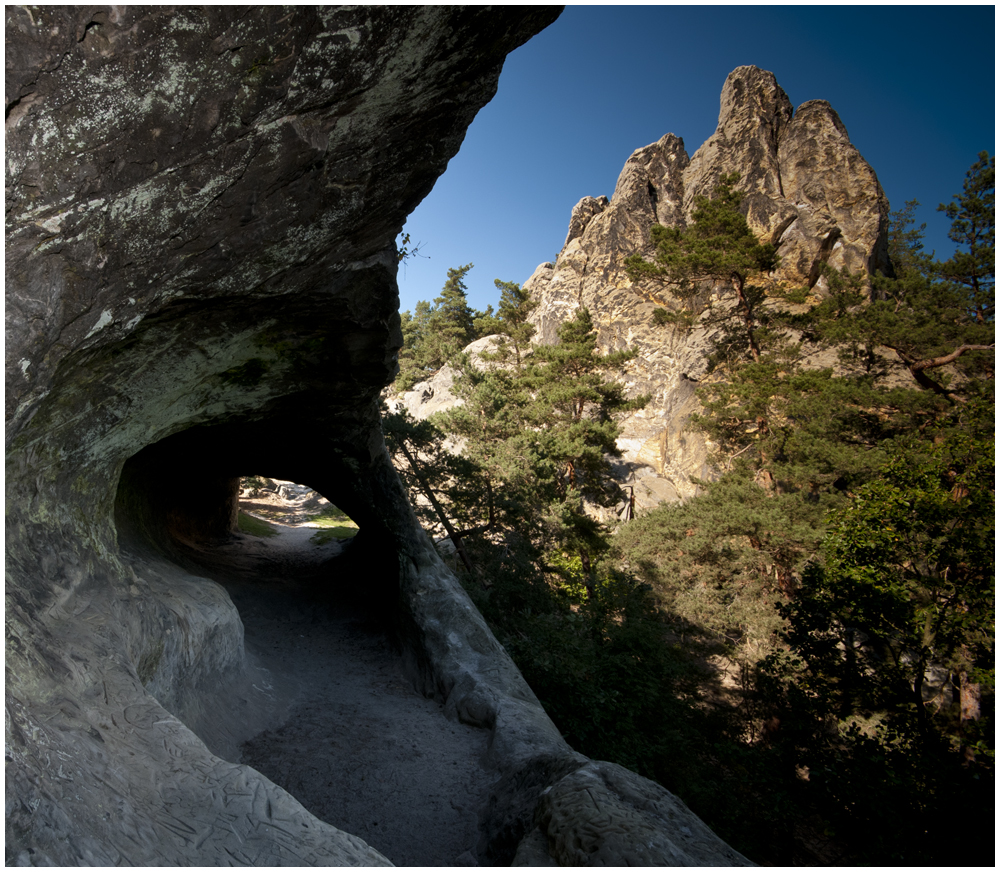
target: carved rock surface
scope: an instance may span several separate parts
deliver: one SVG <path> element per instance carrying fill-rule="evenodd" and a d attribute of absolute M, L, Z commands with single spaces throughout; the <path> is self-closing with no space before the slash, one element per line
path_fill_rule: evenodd
<path fill-rule="evenodd" d="M 592 866 L 617 865 L 646 867 L 696 865 L 749 866 L 747 859 L 722 843 L 684 804 L 663 788 L 622 767 L 606 762 L 591 762 L 561 779 L 545 791 L 536 813 L 537 828 L 524 840 L 513 865 L 536 865 L 541 858 L 541 848 L 560 866 Z"/>
<path fill-rule="evenodd" d="M 240 742 L 270 726 L 280 707 L 243 649 L 243 623 L 225 589 L 201 576 L 191 554 L 208 552 L 233 529 L 239 476 L 257 474 L 310 486 L 348 513 L 361 528 L 349 551 L 360 594 L 394 630 L 413 684 L 454 718 L 489 731 L 487 760 L 496 777 L 475 860 L 507 864 L 531 828 L 542 791 L 590 762 L 570 749 L 418 524 L 383 443 L 377 397 L 395 373 L 400 333 L 394 238 L 458 149 L 470 121 L 493 94 L 505 55 L 557 17 L 555 7 L 7 7 L 6 610 L 6 860 L 13 865 L 380 865 L 388 861 L 360 839 L 320 821 L 287 792 L 236 759 Z M 731 856 L 708 831 L 699 858 Z"/>
<path fill-rule="evenodd" d="M 387 861 L 363 842 L 314 818 L 294 798 L 252 769 L 229 761 L 241 737 L 225 726 L 222 712 L 251 732 L 272 716 L 244 654 L 241 621 L 225 590 L 183 567 L 178 542 L 223 534 L 231 521 L 236 477 L 257 472 L 313 485 L 358 520 L 370 553 L 369 587 L 394 613 L 417 683 L 463 718 L 492 729 L 517 699 L 519 732 L 552 757 L 573 755 L 420 530 L 382 445 L 376 397 L 394 373 L 400 335 L 394 237 L 460 146 L 469 122 L 493 94 L 505 55 L 557 17 L 557 8 L 355 7 L 10 7 L 6 9 L 6 546 L 7 863 L 73 865 L 378 865 Z M 171 485 L 193 479 L 205 485 L 183 492 Z M 505 734 L 496 743 L 525 744 Z"/>
<path fill-rule="evenodd" d="M 844 126 L 832 108 L 824 101 L 809 101 L 795 110 L 771 73 L 752 67 L 740 67 L 729 75 L 723 88 L 717 130 L 689 160 L 682 140 L 671 134 L 633 153 L 624 166 L 611 199 L 586 197 L 573 209 L 566 243 L 555 264 L 541 264 L 524 285 L 540 303 L 533 316 L 539 342 L 554 343 L 558 326 L 586 305 L 598 328 L 599 346 L 608 351 L 635 347 L 640 354 L 625 367 L 623 379 L 631 395 L 651 394 L 652 402 L 623 422 L 621 478 L 633 486 L 638 507 L 650 507 L 664 500 L 686 499 L 697 491 L 691 477 L 709 478 L 709 446 L 702 435 L 687 430 L 687 418 L 701 407 L 694 392 L 704 372 L 713 334 L 698 324 L 690 331 L 653 325 L 654 308 L 676 305 L 662 284 L 649 280 L 632 282 L 625 273 L 625 259 L 635 252 L 651 258 L 650 229 L 653 223 L 684 227 L 691 217 L 697 195 L 709 196 L 722 175 L 737 172 L 749 225 L 763 239 L 778 244 L 782 264 L 772 279 L 785 286 L 807 286 L 819 295 L 825 291 L 819 265 L 888 271 L 887 236 L 888 202 L 873 171 L 850 142 Z"/>

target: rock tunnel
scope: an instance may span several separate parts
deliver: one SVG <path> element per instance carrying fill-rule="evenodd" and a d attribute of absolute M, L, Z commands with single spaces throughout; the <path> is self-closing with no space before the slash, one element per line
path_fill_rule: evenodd
<path fill-rule="evenodd" d="M 86 7 L 7 7 L 6 586 L 6 858 L 14 865 L 380 865 L 389 860 L 356 835 L 320 820 L 287 791 L 239 759 L 239 741 L 276 723 L 282 701 L 264 697 L 260 668 L 247 657 L 242 619 L 228 590 L 206 579 L 205 554 L 231 530 L 237 477 L 258 472 L 306 484 L 346 511 L 361 527 L 350 554 L 360 573 L 333 573 L 381 620 L 411 686 L 455 724 L 481 731 L 489 791 L 478 814 L 477 843 L 466 863 L 745 863 L 668 792 L 618 767 L 588 760 L 569 748 L 418 525 L 382 441 L 377 398 L 394 375 L 400 342 L 395 236 L 457 150 L 476 112 L 493 96 L 505 55 L 557 17 L 556 7 Z"/>

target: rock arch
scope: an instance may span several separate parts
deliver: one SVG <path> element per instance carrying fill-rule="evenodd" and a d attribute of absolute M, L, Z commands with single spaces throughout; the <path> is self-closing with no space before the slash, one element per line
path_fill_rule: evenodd
<path fill-rule="evenodd" d="M 7 861 L 14 864 L 99 865 L 376 865 L 386 860 L 358 838 L 319 821 L 269 779 L 225 756 L 234 738 L 213 727 L 204 688 L 239 687 L 247 674 L 240 621 L 227 595 L 173 562 L 171 539 L 186 528 L 226 526 L 234 477 L 265 464 L 330 496 L 359 522 L 379 571 L 370 585 L 385 596 L 415 685 L 458 719 L 490 730 L 488 761 L 500 775 L 483 828 L 481 860 L 545 862 L 555 836 L 533 828 L 541 792 L 571 773 L 587 772 L 605 784 L 601 821 L 550 813 L 544 828 L 584 828 L 598 851 L 627 808 L 663 833 L 662 857 L 713 864 L 743 862 L 665 791 L 615 768 L 591 763 L 569 749 L 415 521 L 382 442 L 376 400 L 395 372 L 400 337 L 394 237 L 457 151 L 469 122 L 494 92 L 505 55 L 557 17 L 557 8 L 394 7 L 7 7 L 7 562 L 6 617 Z M 205 473 L 206 493 L 166 498 L 156 483 L 190 468 Z M 628 862 L 628 848 L 620 845 L 601 859 Z"/>

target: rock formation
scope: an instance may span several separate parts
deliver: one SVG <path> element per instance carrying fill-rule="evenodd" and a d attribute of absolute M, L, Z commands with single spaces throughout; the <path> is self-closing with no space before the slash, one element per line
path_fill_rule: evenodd
<path fill-rule="evenodd" d="M 628 854 L 650 862 L 745 863 L 654 784 L 576 755 L 566 744 L 417 524 L 382 442 L 376 398 L 394 374 L 400 338 L 394 237 L 456 152 L 475 113 L 492 97 L 505 55 L 555 18 L 558 9 L 538 7 L 47 7 L 7 6 L 6 661 L 7 863 L 18 865 L 376 865 L 386 860 L 364 842 L 314 818 L 291 795 L 236 759 L 234 747 L 273 715 L 243 649 L 243 626 L 228 594 L 185 563 L 183 542 L 225 536 L 232 525 L 239 475 L 260 474 L 307 484 L 348 512 L 361 529 L 352 549 L 365 563 L 364 592 L 392 620 L 415 684 L 456 718 L 490 731 L 489 760 L 498 778 L 483 829 L 480 860 L 508 863 L 532 827 L 531 846 L 599 845 L 604 863 Z M 622 825 L 659 833 L 641 855 L 621 840 Z M 600 812 L 572 799 L 601 779 Z M 551 785 L 562 785 L 543 809 L 538 799 Z M 172 487 L 195 479 L 196 491 Z"/>
<path fill-rule="evenodd" d="M 690 478 L 708 476 L 706 440 L 685 428 L 688 417 L 699 408 L 694 391 L 704 371 L 711 334 L 701 326 L 689 332 L 652 324 L 652 311 L 670 300 L 663 286 L 654 281 L 632 282 L 625 273 L 624 260 L 636 251 L 651 257 L 650 228 L 655 223 L 683 227 L 691 216 L 697 195 L 710 195 L 721 175 L 737 172 L 749 225 L 761 238 L 777 244 L 782 264 L 772 278 L 784 286 L 805 286 L 822 295 L 821 264 L 871 272 L 888 271 L 887 236 L 888 203 L 873 171 L 853 146 L 836 112 L 825 101 L 810 101 L 794 110 L 772 74 L 753 67 L 740 67 L 726 78 L 717 129 L 689 160 L 682 140 L 671 134 L 633 153 L 621 172 L 612 199 L 585 197 L 573 209 L 566 241 L 556 263 L 541 264 L 525 285 L 541 303 L 534 316 L 540 341 L 554 342 L 557 328 L 582 305 L 588 308 L 599 330 L 599 345 L 607 351 L 635 347 L 640 355 L 627 367 L 625 381 L 632 393 L 654 396 L 647 408 L 625 420 L 620 444 L 626 456 L 621 475 L 634 485 L 638 506 L 689 497 L 697 491 Z"/>

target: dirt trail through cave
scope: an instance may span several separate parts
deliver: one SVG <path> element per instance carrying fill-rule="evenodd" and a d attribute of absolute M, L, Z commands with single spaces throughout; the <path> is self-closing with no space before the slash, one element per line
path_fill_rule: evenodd
<path fill-rule="evenodd" d="M 227 588 L 244 621 L 246 650 L 271 674 L 272 683 L 296 686 L 296 696 L 282 726 L 261 733 L 243 744 L 241 760 L 289 791 L 318 818 L 362 838 L 399 866 L 475 866 L 479 815 L 485 806 L 492 776 L 479 765 L 486 748 L 487 732 L 447 719 L 440 704 L 416 694 L 403 674 L 401 659 L 384 633 L 361 606 L 318 600 L 305 594 L 320 565 L 341 551 L 342 541 L 319 546 L 309 541 L 317 529 L 307 525 L 295 502 L 270 500 L 277 511 L 285 507 L 298 523 L 276 524 L 278 514 L 267 513 L 279 534 L 267 539 L 242 534 L 233 543 L 202 554 L 209 574 Z"/>

